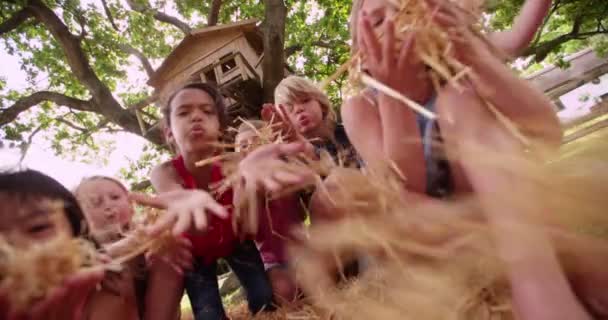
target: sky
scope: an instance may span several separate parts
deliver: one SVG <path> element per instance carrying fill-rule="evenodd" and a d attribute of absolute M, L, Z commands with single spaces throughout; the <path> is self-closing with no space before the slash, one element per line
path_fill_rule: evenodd
<path fill-rule="evenodd" d="M 115 141 L 116 147 L 109 157 L 106 165 L 99 163 L 88 163 L 71 160 L 55 155 L 43 133 L 36 136 L 21 166 L 38 170 L 56 179 L 69 188 L 75 186 L 85 177 L 93 175 L 104 175 L 118 177 L 119 170 L 129 164 L 129 160 L 137 160 L 141 154 L 145 140 L 135 135 L 127 133 L 120 133 L 97 138 L 110 139 Z M 0 45 L 0 77 L 6 79 L 8 89 L 22 90 L 28 87 L 25 74 L 20 68 L 19 59 L 8 54 L 4 47 Z M 19 150 L 2 148 L 0 152 L 0 168 L 11 168 L 18 164 L 20 156 Z M 134 67 L 129 69 L 129 78 L 126 82 L 135 83 L 142 80 L 146 74 Z M 43 74 L 39 79 L 37 86 L 43 88 L 45 84 L 45 78 Z"/>

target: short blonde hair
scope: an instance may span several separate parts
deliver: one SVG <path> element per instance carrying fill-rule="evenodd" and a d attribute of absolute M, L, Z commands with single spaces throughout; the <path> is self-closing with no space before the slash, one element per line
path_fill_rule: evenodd
<path fill-rule="evenodd" d="M 275 89 L 275 103 L 280 104 L 292 104 L 303 99 L 310 98 L 318 101 L 321 106 L 323 117 L 327 125 L 331 126 L 335 124 L 336 120 L 336 115 L 326 94 L 317 87 L 312 81 L 298 76 L 289 76 L 281 81 Z"/>
<path fill-rule="evenodd" d="M 82 186 L 87 183 L 90 182 L 102 180 L 111 182 L 115 184 L 121 188 L 126 194 L 129 194 L 129 191 L 125 185 L 119 180 L 115 178 L 107 176 L 97 175 L 93 175 L 95 176 L 91 176 L 83 178 L 79 184 L 74 188 L 73 193 L 78 199 L 78 197 Z"/>

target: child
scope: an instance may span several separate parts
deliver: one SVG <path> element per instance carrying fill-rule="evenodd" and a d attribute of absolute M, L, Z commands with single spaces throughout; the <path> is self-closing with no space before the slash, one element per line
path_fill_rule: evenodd
<path fill-rule="evenodd" d="M 297 290 L 292 275 L 287 271 L 288 264 L 286 253 L 286 245 L 289 241 L 294 240 L 290 231 L 303 223 L 304 214 L 297 195 L 289 195 L 268 202 L 268 211 L 264 210 L 260 214 L 259 226 L 256 243 L 273 289 L 276 302 L 290 302 L 296 299 Z M 237 152 L 246 154 L 254 150 L 259 143 L 255 130 L 267 126 L 264 121 L 252 120 L 240 125 L 235 140 Z"/>
<path fill-rule="evenodd" d="M 474 151 L 468 150 L 462 153 L 461 163 L 471 183 L 493 233 L 498 255 L 504 262 L 506 273 L 511 286 L 513 310 L 518 319 L 527 320 L 572 319 L 605 319 L 608 315 L 608 274 L 601 266 L 605 263 L 608 252 L 605 247 L 592 249 L 572 246 L 572 241 L 559 232 L 550 239 L 549 229 L 532 219 L 549 214 L 539 200 L 543 195 L 536 194 L 540 187 L 530 178 L 524 176 L 527 168 L 541 165 L 532 161 L 524 154 L 516 140 L 502 128 L 492 124 L 489 114 L 478 97 L 469 95 L 459 95 L 449 101 L 460 107 L 465 116 L 459 118 L 462 126 L 467 129 L 457 131 L 458 138 L 468 141 L 493 157 L 504 154 L 515 155 L 504 160 L 511 164 L 517 158 L 517 172 L 508 167 L 485 161 L 479 161 L 479 150 Z M 563 244 L 577 248 L 567 258 L 575 277 L 571 274 L 566 275 L 561 264 L 555 247 L 556 239 Z M 496 196 L 513 192 L 512 189 L 529 198 L 514 201 L 508 197 Z M 522 171 L 525 179 L 520 179 L 518 171 Z M 484 136 L 477 133 L 484 132 Z"/>
<path fill-rule="evenodd" d="M 336 161 L 344 160 L 346 165 L 356 164 L 353 150 L 342 126 L 336 123 L 336 117 L 333 111 L 328 97 L 313 83 L 307 79 L 295 76 L 290 76 L 280 81 L 275 90 L 275 103 L 284 109 L 296 132 L 312 143 L 317 154 L 322 149 L 328 152 Z M 262 111 L 262 117 L 269 121 L 272 116 L 271 105 L 265 105 Z"/>
<path fill-rule="evenodd" d="M 73 237 L 81 236 L 84 230 L 84 219 L 81 209 L 73 195 L 68 190 L 55 180 L 39 172 L 31 170 L 13 172 L 6 172 L 0 173 L 0 235 L 10 244 L 23 250 L 28 250 L 31 246 L 45 242 L 60 236 Z M 103 271 L 98 270 L 79 274 L 69 277 L 62 286 L 53 290 L 41 301 L 30 307 L 26 314 L 16 314 L 7 301 L 10 292 L 0 292 L 0 319 L 25 319 L 40 320 L 45 319 L 60 320 L 83 320 L 83 310 L 90 294 L 103 277 Z"/>
<path fill-rule="evenodd" d="M 164 257 L 150 260 L 154 262 L 147 265 L 143 255 L 130 262 L 123 272 L 109 273 L 102 284 L 102 289 L 95 293 L 91 299 L 90 319 L 149 319 L 173 320 L 177 318 L 179 299 L 170 302 L 164 295 L 165 290 L 176 291 L 181 289 L 182 269 L 188 269 L 191 265 L 191 256 L 187 239 L 180 239 L 180 247 L 169 257 Z M 90 232 L 97 242 L 105 247 L 110 256 L 120 255 L 121 247 L 128 246 L 130 238 L 123 238 L 123 232 L 128 230 L 134 211 L 129 199 L 129 193 L 125 186 L 117 180 L 109 177 L 99 176 L 93 176 L 83 180 L 75 190 L 75 194 L 82 205 L 85 215 L 90 227 Z M 168 261 L 173 264 L 169 265 L 160 260 Z"/>
<path fill-rule="evenodd" d="M 457 162 L 453 161 L 449 163 L 440 159 L 445 157 L 441 153 L 450 156 L 458 152 L 450 139 L 450 123 L 456 121 L 447 116 L 449 111 L 437 106 L 438 123 L 418 117 L 400 102 L 382 93 L 377 94 L 367 90 L 347 101 L 342 108 L 342 115 L 347 132 L 359 154 L 369 166 L 392 161 L 407 179 L 407 190 L 442 198 L 453 193 L 470 191 L 470 186 Z M 395 41 L 392 17 L 397 10 L 388 0 L 372 1 L 362 0 L 355 2 L 351 16 L 351 30 L 355 50 L 360 50 L 366 58 L 364 69 L 380 81 L 432 110 L 435 102 L 442 100 L 442 92 L 434 92 L 424 64 L 414 59 L 412 54 L 407 54 L 409 40 L 404 41 L 398 58 L 393 49 L 389 50 Z M 465 63 L 470 65 L 478 78 L 476 85 L 479 90 L 486 83 L 493 83 L 502 89 L 497 91 L 480 91 L 496 108 L 517 125 L 530 141 L 539 141 L 551 146 L 557 146 L 562 138 L 559 123 L 549 100 L 536 90 L 526 85 L 513 74 L 499 59 L 491 54 L 487 48 L 482 50 L 483 54 L 476 56 L 469 54 L 462 45 L 467 43 L 456 41 L 454 50 Z M 510 55 L 518 54 L 516 49 L 526 45 L 545 15 L 550 2 L 546 0 L 529 0 L 511 32 L 504 32 L 498 37 L 490 37 L 490 42 Z M 440 8 L 435 15 L 439 22 L 458 20 L 452 12 L 446 12 L 447 5 L 443 1 L 429 0 L 429 5 Z M 446 142 L 444 150 L 431 147 L 439 129 Z M 506 36 L 515 40 L 516 45 L 496 41 Z M 377 40 L 374 33 L 384 32 L 383 40 Z M 446 30 L 455 29 L 454 26 L 446 26 Z M 510 92 L 518 92 L 515 97 Z M 422 144 L 414 142 L 422 140 Z"/>
<path fill-rule="evenodd" d="M 222 95 L 215 87 L 201 82 L 184 86 L 173 94 L 163 110 L 166 123 L 166 139 L 177 148 L 179 156 L 154 168 L 151 173 L 152 186 L 160 193 L 157 199 L 141 201 L 167 208 L 167 212 L 151 230 L 152 234 L 173 225 L 173 233 L 178 235 L 188 231 L 187 236 L 192 242 L 195 259 L 194 271 L 185 278 L 185 287 L 191 302 L 196 319 L 222 319 L 226 317 L 219 293 L 216 272 L 218 258 L 225 258 L 239 279 L 246 292 L 250 311 L 255 314 L 263 310 L 271 310 L 272 290 L 258 251 L 252 240 L 241 242 L 234 233 L 229 215 L 233 201 L 232 190 L 213 198 L 209 193 L 209 186 L 223 179 L 221 167 L 216 163 L 200 167 L 195 166 L 196 162 L 216 155 L 216 144 L 219 140 L 226 125 L 225 107 Z M 206 210 L 215 215 L 208 218 Z"/>

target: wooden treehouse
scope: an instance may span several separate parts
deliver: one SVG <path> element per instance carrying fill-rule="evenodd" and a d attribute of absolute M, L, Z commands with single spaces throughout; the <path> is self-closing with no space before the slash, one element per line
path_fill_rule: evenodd
<path fill-rule="evenodd" d="M 261 32 L 257 26 L 257 20 L 248 20 L 235 23 L 195 29 L 178 44 L 153 75 L 148 82 L 155 90 L 159 97 L 160 103 L 165 103 L 172 92 L 184 84 L 197 81 L 210 82 L 217 84 L 226 99 L 228 116 L 232 121 L 238 117 L 251 118 L 258 117 L 263 100 L 262 81 L 263 38 Z"/>

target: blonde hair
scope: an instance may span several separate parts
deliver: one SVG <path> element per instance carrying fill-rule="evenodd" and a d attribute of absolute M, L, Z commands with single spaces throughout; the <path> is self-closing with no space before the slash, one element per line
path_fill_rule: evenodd
<path fill-rule="evenodd" d="M 266 126 L 266 122 L 265 122 L 261 120 L 246 120 L 248 121 L 243 121 L 238 128 L 237 133 L 237 135 L 249 132 L 254 130 L 254 128 L 258 130 L 263 128 Z"/>
<path fill-rule="evenodd" d="M 125 193 L 129 194 L 129 191 L 123 183 L 117 179 L 112 177 L 97 175 L 93 176 L 91 176 L 83 178 L 79 184 L 74 188 L 73 194 L 77 197 L 78 197 L 79 191 L 84 184 L 90 182 L 92 182 L 98 180 L 103 180 L 112 182 L 119 186 Z"/>
<path fill-rule="evenodd" d="M 350 33 L 351 37 L 351 54 L 357 52 L 358 48 L 357 33 L 358 29 L 357 28 L 359 21 L 359 13 L 363 5 L 364 0 L 353 0 L 349 22 Z"/>
<path fill-rule="evenodd" d="M 322 91 L 310 80 L 296 76 L 289 76 L 281 81 L 275 89 L 275 103 L 280 104 L 292 104 L 295 102 L 308 98 L 318 101 L 321 106 L 323 117 L 329 129 L 334 126 L 336 121 L 336 115 L 331 106 L 328 96 Z"/>

